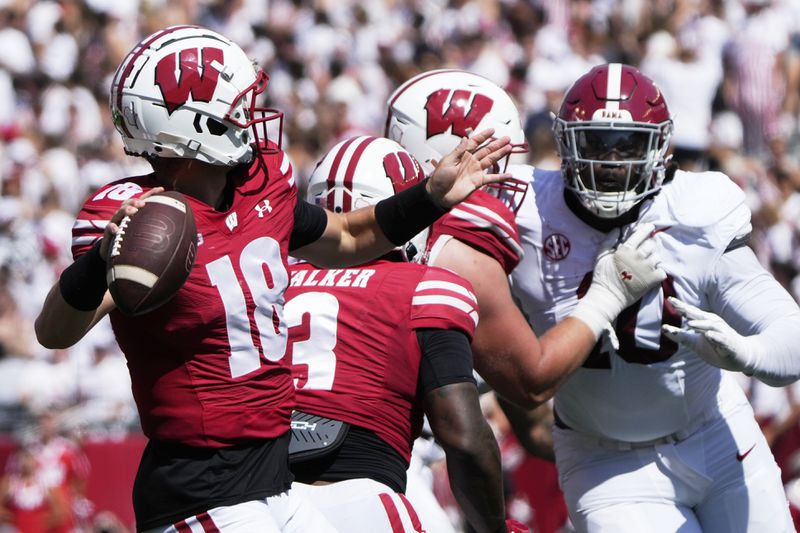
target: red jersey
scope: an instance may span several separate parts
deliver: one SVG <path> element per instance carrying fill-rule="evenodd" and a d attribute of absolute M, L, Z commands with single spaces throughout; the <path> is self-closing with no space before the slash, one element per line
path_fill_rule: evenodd
<path fill-rule="evenodd" d="M 442 246 L 450 236 L 498 260 L 507 274 L 511 272 L 521 260 L 523 252 L 514 214 L 500 199 L 482 190 L 477 190 L 467 200 L 455 206 L 439 220 L 431 226 L 428 247 L 429 262 L 433 263 L 438 247 Z"/>
<path fill-rule="evenodd" d="M 13 475 L 8 482 L 8 492 L 5 503 L 11 515 L 10 520 L 16 530 L 20 533 L 42 533 L 54 531 L 50 524 L 53 511 L 51 497 L 51 491 L 56 490 L 48 486 L 42 481 L 36 478 L 25 480 Z"/>
<path fill-rule="evenodd" d="M 328 270 L 305 264 L 291 265 L 285 317 L 290 328 L 290 341 L 293 348 L 293 372 L 297 389 L 297 406 L 299 410 L 357 425 L 371 430 L 409 461 L 412 441 L 419 435 L 422 421 L 421 398 L 416 397 L 421 354 L 415 331 L 420 328 L 457 329 L 471 337 L 478 320 L 477 303 L 470 284 L 466 280 L 447 270 L 410 263 L 401 263 L 379 260 L 356 268 Z"/>
<path fill-rule="evenodd" d="M 200 447 L 223 447 L 254 438 L 271 438 L 287 433 L 294 393 L 288 361 L 284 358 L 287 342 L 286 328 L 282 317 L 285 287 L 288 283 L 286 256 L 294 223 L 293 212 L 296 202 L 296 190 L 289 161 L 284 153 L 277 150 L 259 155 L 263 164 L 255 163 L 237 181 L 231 208 L 222 213 L 187 195 L 198 228 L 198 249 L 195 265 L 186 283 L 170 301 L 152 312 L 131 318 L 113 310 L 110 318 L 119 346 L 126 356 L 142 427 L 148 438 L 173 441 Z M 160 184 L 150 175 L 117 181 L 102 188 L 84 204 L 73 229 L 73 256 L 78 257 L 92 246 L 123 200 L 140 194 Z"/>

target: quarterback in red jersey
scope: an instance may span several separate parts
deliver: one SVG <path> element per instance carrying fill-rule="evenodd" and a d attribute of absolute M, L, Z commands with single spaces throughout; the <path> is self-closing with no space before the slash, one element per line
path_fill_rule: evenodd
<path fill-rule="evenodd" d="M 293 349 L 293 372 L 297 389 L 297 409 L 290 452 L 296 480 L 292 490 L 303 490 L 338 530 L 356 532 L 429 531 L 404 494 L 412 443 L 421 433 L 423 412 L 427 415 L 434 435 L 445 451 L 451 484 L 466 518 L 475 531 L 504 531 L 504 503 L 499 449 L 479 404 L 469 344 L 479 314 L 470 283 L 448 270 L 408 262 L 403 247 L 373 261 L 348 269 L 322 269 L 307 263 L 292 266 L 285 310 Z M 341 211 L 373 203 L 411 186 L 424 177 L 420 166 L 402 147 L 388 139 L 364 136 L 341 141 L 327 154 L 310 177 L 308 199 Z M 329 434 L 323 433 L 330 421 L 344 424 Z M 319 482 L 330 483 L 324 487 L 308 487 Z"/>
<path fill-rule="evenodd" d="M 207 531 L 324 531 L 330 528 L 288 491 L 292 480 L 288 467 L 289 416 L 294 401 L 283 308 L 288 253 L 329 266 L 360 262 L 380 255 L 408 239 L 486 182 L 506 176 L 483 174 L 510 150 L 507 138 L 490 141 L 491 129 L 477 134 L 444 159 L 430 178 L 372 207 L 340 215 L 298 200 L 290 162 L 278 145 L 266 139 L 267 124 L 281 124 L 281 113 L 256 106 L 256 99 L 266 88 L 268 78 L 235 43 L 216 33 L 196 26 L 171 26 L 142 40 L 127 56 L 113 77 L 110 99 L 112 117 L 128 154 L 145 157 L 155 172 L 117 181 L 100 189 L 84 205 L 73 228 L 74 263 L 66 269 L 48 295 L 36 323 L 37 338 L 47 348 L 72 346 L 100 319 L 108 313 L 131 372 L 133 390 L 145 434 L 149 437 L 133 490 L 138 530 L 185 531 L 202 526 Z M 166 189 L 184 193 L 193 212 L 199 233 L 196 263 L 188 280 L 167 304 L 149 313 L 133 317 L 120 314 L 107 290 L 104 258 L 124 216 L 133 215 L 150 195 Z"/>

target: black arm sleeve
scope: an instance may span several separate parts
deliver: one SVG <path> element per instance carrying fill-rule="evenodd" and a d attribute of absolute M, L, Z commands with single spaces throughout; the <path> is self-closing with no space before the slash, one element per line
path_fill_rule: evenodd
<path fill-rule="evenodd" d="M 375 204 L 375 217 L 378 225 L 388 240 L 397 246 L 401 246 L 434 222 L 448 211 L 435 203 L 426 189 L 427 179 Z"/>
<path fill-rule="evenodd" d="M 292 251 L 314 242 L 321 237 L 327 225 L 327 216 L 324 209 L 318 206 L 309 203 L 299 198 L 294 209 L 294 227 L 290 239 L 289 250 Z"/>
<path fill-rule="evenodd" d="M 468 337 L 463 332 L 456 330 L 428 329 L 419 329 L 416 334 L 422 354 L 419 376 L 418 392 L 424 396 L 433 390 L 446 385 L 463 382 L 470 382 L 474 384 L 472 354 Z"/>

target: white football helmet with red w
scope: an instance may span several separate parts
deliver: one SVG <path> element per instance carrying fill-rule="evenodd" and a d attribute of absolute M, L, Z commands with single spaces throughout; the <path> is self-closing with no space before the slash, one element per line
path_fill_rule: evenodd
<path fill-rule="evenodd" d="M 419 161 L 428 175 L 433 171 L 433 160 L 439 161 L 456 147 L 463 137 L 490 127 L 495 129 L 495 138 L 507 136 L 511 139 L 512 153 L 527 153 L 528 147 L 516 106 L 510 96 L 501 88 L 486 78 L 473 73 L 461 70 L 442 69 L 424 72 L 408 80 L 391 95 L 388 102 L 385 136 L 399 143 Z M 499 161 L 495 171 L 506 171 L 509 156 Z"/>
<path fill-rule="evenodd" d="M 347 212 L 374 204 L 422 181 L 425 177 L 421 166 L 410 153 L 397 143 L 385 138 L 369 136 L 360 136 L 341 141 L 330 150 L 318 164 L 309 179 L 306 200 L 338 213 Z M 428 231 L 426 230 L 402 247 L 408 259 L 412 259 L 415 252 L 423 250 Z M 409 244 L 413 244 L 413 251 Z"/>
<path fill-rule="evenodd" d="M 257 124 L 266 131 L 265 121 L 278 120 L 280 130 L 282 115 L 274 110 L 256 107 L 256 97 L 266 89 L 268 76 L 248 58 L 240 47 L 222 35 L 201 27 L 184 25 L 169 27 L 146 37 L 133 48 L 118 68 L 112 82 L 110 100 L 113 122 L 122 137 L 127 154 L 155 157 L 191 158 L 214 164 L 233 165 L 251 160 L 253 150 L 251 143 L 258 140 Z"/>

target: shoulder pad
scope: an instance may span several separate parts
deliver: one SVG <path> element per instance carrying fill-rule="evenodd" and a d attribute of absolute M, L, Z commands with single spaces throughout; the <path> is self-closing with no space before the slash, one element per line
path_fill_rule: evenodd
<path fill-rule="evenodd" d="M 449 235 L 486 254 L 500 262 L 506 272 L 511 272 L 521 259 L 523 252 L 514 214 L 501 200 L 486 191 L 480 190 L 474 193 L 465 201 L 457 205 L 432 227 L 431 236 Z"/>
<path fill-rule="evenodd" d="M 743 245 L 747 240 L 752 229 L 750 221 L 751 213 L 745 202 L 745 193 L 728 176 L 719 172 L 704 172 L 700 173 L 677 171 L 673 180 L 662 188 L 662 198 L 657 197 L 654 206 L 664 202 L 672 224 L 683 227 L 685 231 L 696 234 L 694 239 L 708 241 L 711 246 L 725 250 Z"/>

